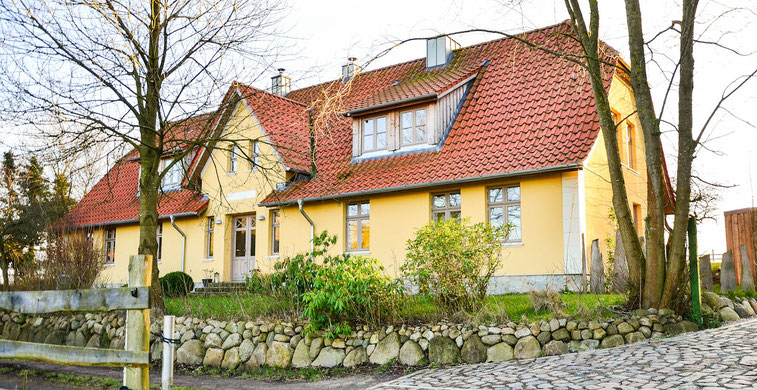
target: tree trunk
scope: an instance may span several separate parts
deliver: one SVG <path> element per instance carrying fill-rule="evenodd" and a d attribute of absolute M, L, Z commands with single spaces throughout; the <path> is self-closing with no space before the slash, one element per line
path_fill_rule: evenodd
<path fill-rule="evenodd" d="M 691 170 L 695 145 L 692 137 L 693 125 L 693 80 L 694 64 L 693 51 L 695 18 L 698 0 L 683 0 L 683 14 L 681 24 L 679 82 L 678 139 L 679 155 L 678 160 L 676 190 L 677 198 L 673 231 L 671 235 L 671 248 L 668 267 L 668 272 L 663 291 L 661 307 L 677 307 L 675 298 L 681 295 L 682 277 L 685 269 L 686 241 L 691 191 Z"/>
<path fill-rule="evenodd" d="M 648 178 L 648 202 L 646 224 L 646 256 L 645 281 L 642 297 L 642 306 L 646 308 L 659 306 L 666 274 L 665 243 L 665 195 L 661 155 L 662 153 L 659 126 L 659 122 L 656 116 L 647 78 L 644 39 L 640 6 L 638 0 L 626 0 L 626 12 L 629 38 L 630 60 L 630 77 L 638 115 L 644 135 L 645 150 Z"/>

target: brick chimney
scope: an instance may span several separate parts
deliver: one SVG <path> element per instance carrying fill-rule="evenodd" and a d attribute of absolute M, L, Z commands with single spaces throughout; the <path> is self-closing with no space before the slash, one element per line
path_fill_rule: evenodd
<path fill-rule="evenodd" d="M 278 69 L 279 74 L 271 78 L 272 80 L 272 93 L 282 96 L 286 96 L 290 93 L 291 89 L 291 79 L 283 73 L 286 71 L 283 67 Z"/>

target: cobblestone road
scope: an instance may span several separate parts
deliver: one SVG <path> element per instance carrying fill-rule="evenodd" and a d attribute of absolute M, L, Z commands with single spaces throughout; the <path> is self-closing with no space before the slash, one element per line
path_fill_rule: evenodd
<path fill-rule="evenodd" d="M 372 387 L 373 390 L 427 389 L 440 390 L 479 389 L 725 389 L 744 388 L 757 389 L 757 318 L 734 323 L 715 329 L 689 333 L 665 339 L 652 340 L 618 347 L 507 363 L 488 363 L 443 369 L 427 369 Z"/>

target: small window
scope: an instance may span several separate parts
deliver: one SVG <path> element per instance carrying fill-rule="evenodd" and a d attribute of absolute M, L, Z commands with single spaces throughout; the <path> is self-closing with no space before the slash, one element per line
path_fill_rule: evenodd
<path fill-rule="evenodd" d="M 157 262 L 160 263 L 162 258 L 162 232 L 163 228 L 162 227 L 162 222 L 157 225 L 156 233 L 157 245 L 157 249 L 156 254 Z"/>
<path fill-rule="evenodd" d="M 165 170 L 169 166 L 168 170 L 164 174 L 161 183 L 161 189 L 165 191 L 177 189 L 181 187 L 184 172 L 181 161 L 177 161 L 171 165 L 173 161 L 169 159 L 161 160 L 161 171 Z"/>
<path fill-rule="evenodd" d="M 205 259 L 213 259 L 213 233 L 215 233 L 215 222 L 214 217 L 207 217 L 205 224 Z"/>
<path fill-rule="evenodd" d="M 352 203 L 347 205 L 346 228 L 347 238 L 346 243 L 348 251 L 366 250 L 370 248 L 370 206 L 369 202 L 362 202 L 360 203 Z"/>
<path fill-rule="evenodd" d="M 229 163 L 228 172 L 231 173 L 237 173 L 239 148 L 235 145 L 230 148 L 229 155 Z"/>
<path fill-rule="evenodd" d="M 385 150 L 387 146 L 387 118 L 385 116 L 362 120 L 362 126 L 363 146 L 362 148 L 363 152 L 367 152 L 381 150 Z"/>
<path fill-rule="evenodd" d="M 416 110 L 403 112 L 400 114 L 401 136 L 401 142 L 402 146 L 414 145 L 424 143 L 427 141 L 426 128 L 426 113 L 425 109 L 418 109 Z"/>
<path fill-rule="evenodd" d="M 259 142 L 257 141 L 250 141 L 250 165 L 249 169 L 252 170 L 259 166 L 260 163 L 259 158 L 260 157 Z"/>
<path fill-rule="evenodd" d="M 280 210 L 271 210 L 271 255 L 278 255 L 280 250 Z"/>
<path fill-rule="evenodd" d="M 627 136 L 626 141 L 627 145 L 627 149 L 628 167 L 631 169 L 636 169 L 636 154 L 635 131 L 635 127 L 631 122 L 626 122 Z"/>
<path fill-rule="evenodd" d="M 520 185 L 508 186 L 490 188 L 488 191 L 488 215 L 489 223 L 493 226 L 502 226 L 506 224 L 510 225 L 511 229 L 506 240 L 508 242 L 518 242 L 522 241 L 521 201 Z"/>
<path fill-rule="evenodd" d="M 452 192 L 446 193 L 432 195 L 432 220 L 436 222 L 445 221 L 452 219 L 456 220 L 459 222 L 461 218 L 461 197 L 460 192 Z"/>
<path fill-rule="evenodd" d="M 623 126 L 621 122 L 621 117 L 619 113 L 615 111 L 612 111 L 612 115 L 613 121 L 615 125 L 617 142 L 621 164 L 626 159 L 624 158 L 626 146 L 625 141 L 625 135 L 623 130 Z"/>
<path fill-rule="evenodd" d="M 116 235 L 116 228 L 106 229 L 105 237 L 104 264 L 115 264 L 115 257 Z"/>

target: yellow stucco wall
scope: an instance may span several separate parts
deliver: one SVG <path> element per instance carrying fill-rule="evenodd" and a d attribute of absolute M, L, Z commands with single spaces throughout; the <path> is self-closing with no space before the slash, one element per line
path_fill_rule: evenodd
<path fill-rule="evenodd" d="M 599 239 L 600 249 L 606 262 L 608 249 L 605 238 L 615 238 L 615 233 L 609 215 L 612 205 L 612 193 L 604 139 L 603 135 L 600 133 L 594 148 L 585 164 L 584 175 L 584 180 L 586 204 L 586 242 L 587 258 L 590 265 L 590 248 L 592 240 Z M 612 110 L 618 113 L 621 119 L 626 118 L 634 125 L 636 145 L 635 169 L 630 169 L 627 163 L 628 154 L 624 150 L 621 156 L 623 163 L 623 169 L 631 211 L 634 203 L 640 205 L 642 218 L 646 216 L 647 206 L 647 173 L 645 155 L 644 138 L 639 119 L 635 113 L 635 102 L 630 87 L 618 77 L 614 76 L 609 95 Z M 642 222 L 641 235 L 643 235 L 643 224 Z"/>

